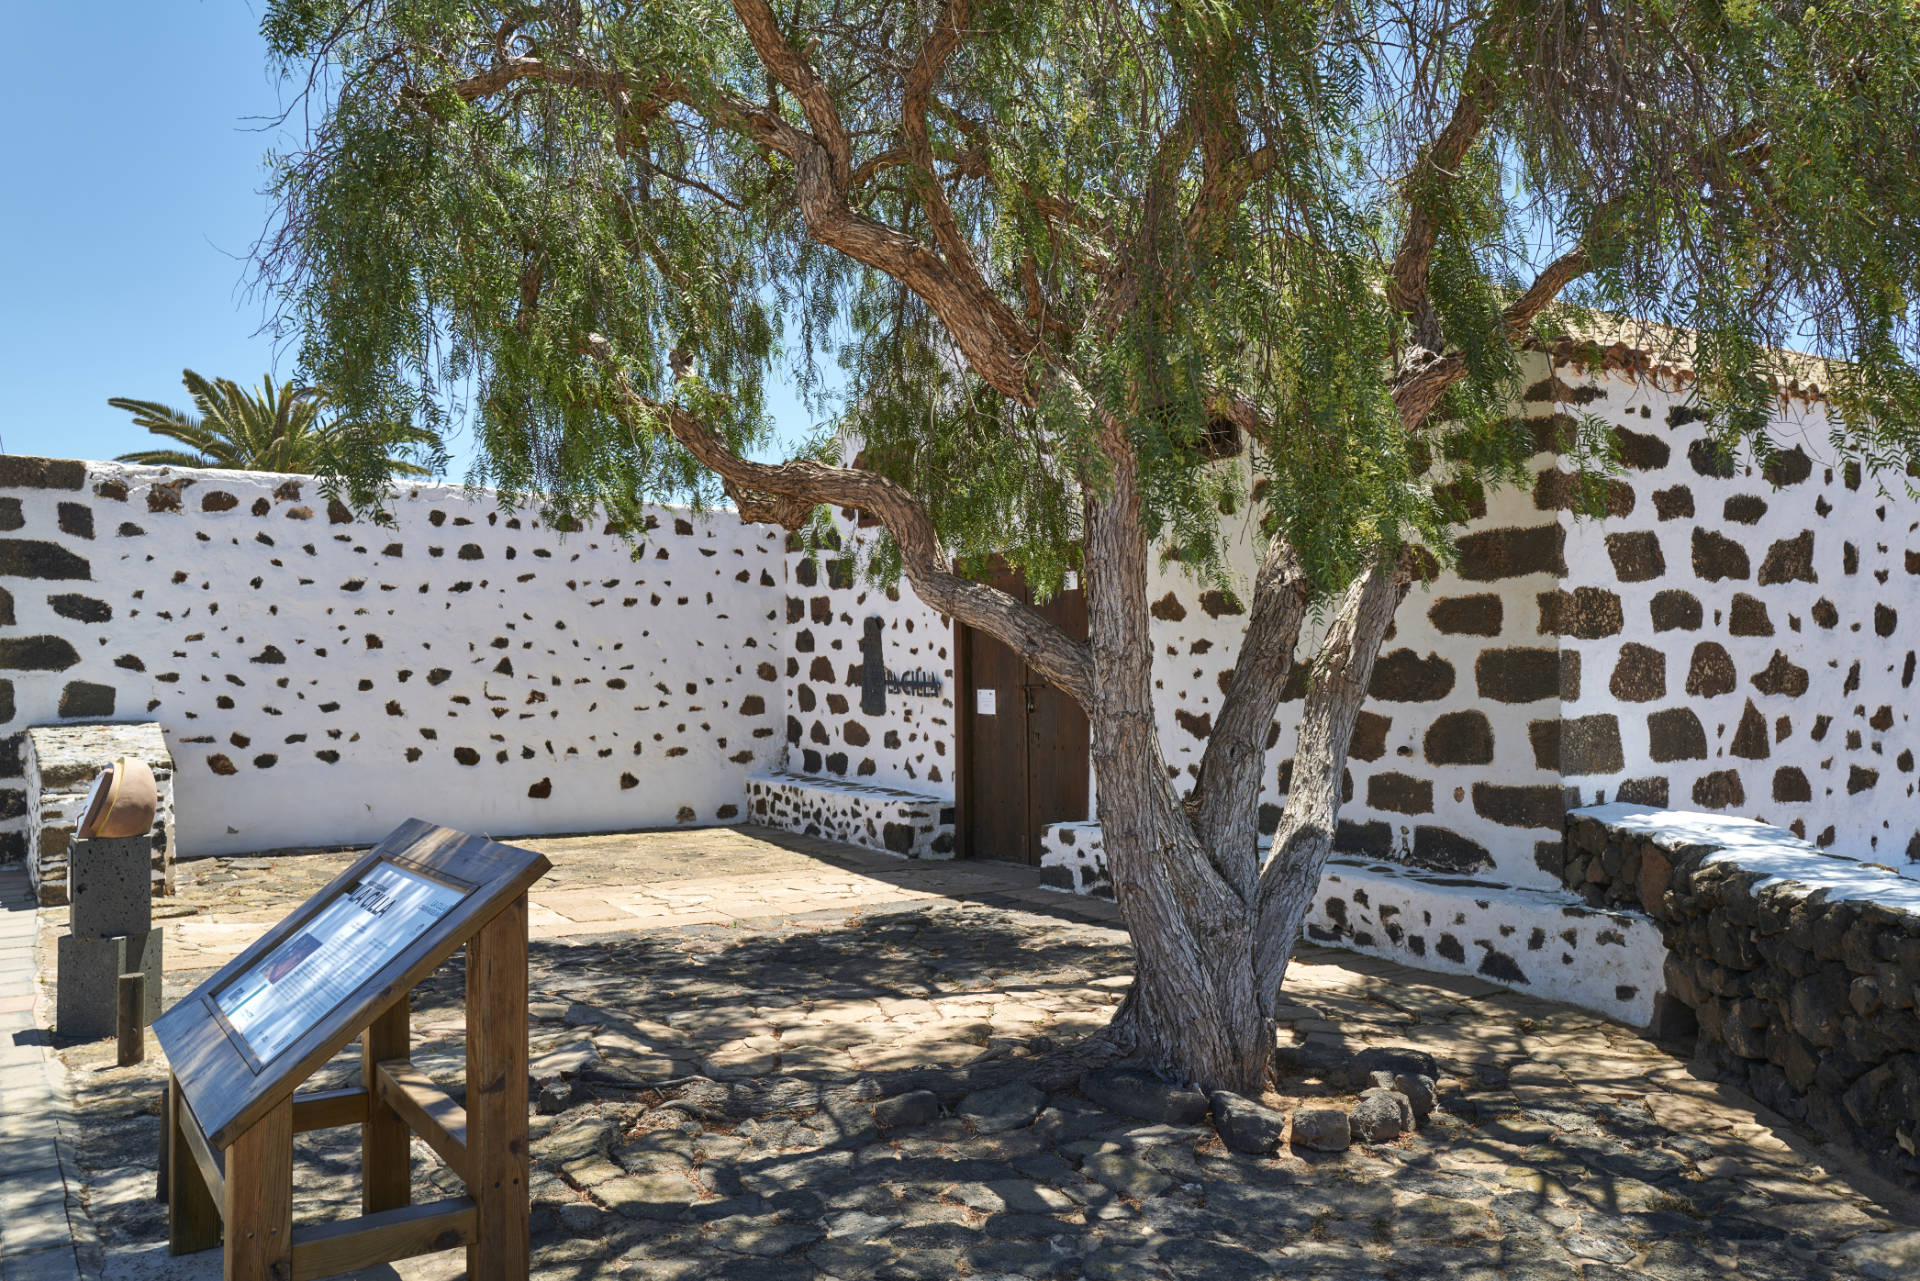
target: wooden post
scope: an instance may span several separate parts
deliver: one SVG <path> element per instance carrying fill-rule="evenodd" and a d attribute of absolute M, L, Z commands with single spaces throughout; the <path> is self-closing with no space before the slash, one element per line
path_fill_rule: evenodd
<path fill-rule="evenodd" d="M 384 1060 L 407 1059 L 410 1051 L 410 993 L 404 994 L 372 1022 L 361 1036 L 362 1085 L 368 1094 L 366 1119 L 362 1125 L 362 1212 L 367 1214 L 404 1207 L 410 1202 L 411 1190 L 409 1126 L 392 1107 L 381 1100 L 378 1090 L 378 1064 Z"/>
<path fill-rule="evenodd" d="M 220 1210 L 196 1162 L 183 1128 L 195 1124 L 182 1098 L 179 1082 L 170 1075 L 167 1097 L 166 1140 L 166 1198 L 169 1209 L 169 1230 L 171 1253 L 178 1255 L 211 1248 L 220 1244 L 222 1227 Z"/>
<path fill-rule="evenodd" d="M 116 1022 L 118 1066 L 125 1067 L 140 1064 L 144 1059 L 144 1034 L 143 1017 L 145 998 L 145 974 L 137 972 L 118 975 Z"/>
<path fill-rule="evenodd" d="M 227 1225 L 223 1281 L 290 1281 L 292 1274 L 292 1102 L 290 1094 L 241 1134 L 225 1152 L 225 1221 Z"/>
<path fill-rule="evenodd" d="M 522 891 L 470 939 L 466 956 L 468 1146 L 472 1176 L 468 1189 L 477 1206 L 476 1236 L 468 1247 L 467 1281 L 526 1281 L 530 1267 L 528 1108 L 528 989 L 527 896 Z"/>

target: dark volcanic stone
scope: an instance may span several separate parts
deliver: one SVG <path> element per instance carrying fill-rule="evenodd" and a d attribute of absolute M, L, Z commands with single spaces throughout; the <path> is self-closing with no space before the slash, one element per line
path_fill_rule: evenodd
<path fill-rule="evenodd" d="M 1697 644 L 1691 658 L 1685 689 L 1687 694 L 1697 697 L 1712 697 L 1732 692 L 1737 686 L 1737 674 L 1731 657 L 1724 647 L 1715 642 L 1708 641 Z"/>
<path fill-rule="evenodd" d="M 981 1132 L 996 1132 L 1024 1128 L 1032 1123 L 1045 1105 L 1046 1093 L 1027 1082 L 1012 1082 L 992 1089 L 975 1091 L 964 1098 L 956 1110 L 956 1116 L 971 1123 Z"/>
<path fill-rule="evenodd" d="M 58 704 L 58 714 L 65 718 L 103 719 L 114 715 L 115 692 L 112 686 L 75 680 L 64 687 Z"/>
<path fill-rule="evenodd" d="M 1656 593 L 1650 604 L 1650 612 L 1653 628 L 1656 633 L 1672 630 L 1697 630 L 1703 623 L 1703 609 L 1698 599 L 1690 593 L 1675 588 Z"/>
<path fill-rule="evenodd" d="M 1429 608 L 1429 618 L 1436 630 L 1446 634 L 1496 636 L 1500 633 L 1503 619 L 1503 606 L 1500 596 L 1490 593 L 1441 598 Z"/>
<path fill-rule="evenodd" d="M 1206 1097 L 1197 1092 L 1166 1081 L 1146 1070 L 1126 1067 L 1110 1067 L 1088 1073 L 1080 1079 L 1080 1088 L 1089 1099 L 1110 1110 L 1152 1122 L 1179 1125 L 1191 1125 L 1205 1117 L 1208 1109 Z"/>
<path fill-rule="evenodd" d="M 1581 587 L 1571 592 L 1561 590 L 1539 593 L 1537 599 L 1539 614 L 1538 632 L 1543 635 L 1572 636 L 1583 639 L 1597 639 L 1617 634 L 1622 630 L 1623 620 L 1621 601 L 1617 594 L 1599 588 Z"/>
<path fill-rule="evenodd" d="M 1385 740 L 1392 722 L 1390 717 L 1367 711 L 1362 711 L 1357 714 L 1347 753 L 1353 759 L 1370 762 L 1378 759 L 1385 754 Z"/>
<path fill-rule="evenodd" d="M 1708 773 L 1696 781 L 1692 790 L 1692 801 L 1701 808 L 1720 810 L 1745 804 L 1745 796 L 1738 771 L 1729 769 Z"/>
<path fill-rule="evenodd" d="M 1776 650 L 1767 667 L 1751 678 L 1751 684 L 1765 695 L 1782 694 L 1796 698 L 1806 693 L 1809 687 L 1809 677 L 1806 670 L 1792 663 L 1782 651 Z"/>
<path fill-rule="evenodd" d="M 1347 1113 L 1337 1108 L 1298 1109 L 1291 1114 L 1291 1147 L 1330 1152 L 1345 1150 L 1351 1145 L 1352 1135 L 1351 1124 Z"/>
<path fill-rule="evenodd" d="M 1430 652 L 1424 659 L 1410 649 L 1402 648 L 1380 656 L 1377 660 L 1369 686 L 1370 695 L 1378 700 L 1409 702 L 1433 701 L 1444 697 L 1452 690 L 1455 680 L 1454 668 L 1446 659 Z"/>
<path fill-rule="evenodd" d="M 1582 717 L 1533 721 L 1528 728 L 1538 767 L 1571 776 L 1617 773 L 1625 768 L 1617 716 L 1603 713 Z"/>
<path fill-rule="evenodd" d="M 1561 659 L 1559 650 L 1540 648 L 1485 649 L 1477 657 L 1475 663 L 1476 687 L 1481 697 L 1504 703 L 1522 703 L 1561 696 Z"/>
<path fill-rule="evenodd" d="M 929 1124 L 939 1117 L 939 1100 L 931 1091 L 917 1090 L 880 1101 L 872 1108 L 875 1124 L 884 1129 L 911 1127 Z"/>
<path fill-rule="evenodd" d="M 1350 1113 L 1349 1118 L 1352 1137 L 1356 1141 L 1376 1143 L 1391 1141 L 1414 1127 L 1414 1118 L 1410 1101 L 1403 1095 L 1385 1089 L 1369 1089 Z"/>
<path fill-rule="evenodd" d="M 0 455 L 0 488 L 44 488 L 78 490 L 85 486 L 85 463 L 76 460 L 50 459 L 21 455 Z"/>
<path fill-rule="evenodd" d="M 1813 567 L 1814 535 L 1812 530 L 1803 530 L 1798 536 L 1773 542 L 1761 563 L 1758 580 L 1759 585 L 1764 586 L 1793 581 L 1817 582 L 1817 576 Z"/>
<path fill-rule="evenodd" d="M 1362 823 L 1342 818 L 1337 823 L 1333 847 L 1340 852 L 1379 858 L 1389 856 L 1393 847 L 1392 829 L 1386 822 L 1377 820 Z"/>
<path fill-rule="evenodd" d="M 1484 846 L 1447 828 L 1423 825 L 1415 827 L 1413 843 L 1407 861 L 1412 865 L 1430 870 L 1458 874 L 1465 874 L 1491 867 L 1493 863 L 1490 852 Z"/>
<path fill-rule="evenodd" d="M 1622 582 L 1637 582 L 1648 581 L 1662 577 L 1667 571 L 1658 535 L 1652 530 L 1614 533 L 1606 534 L 1605 543 L 1617 577 Z"/>
<path fill-rule="evenodd" d="M 1503 826 L 1547 828 L 1560 828 L 1566 811 L 1565 797 L 1561 788 L 1553 785 L 1516 786 L 1476 783 L 1472 789 L 1473 806 L 1477 814 Z"/>
<path fill-rule="evenodd" d="M 78 663 L 81 659 L 72 644 L 60 636 L 48 635 L 0 638 L 0 669 L 27 670 L 63 670 Z"/>
<path fill-rule="evenodd" d="M 1666 691 L 1665 652 L 1632 641 L 1621 645 L 1609 688 L 1614 697 L 1625 702 L 1648 702 L 1664 698 Z"/>
<path fill-rule="evenodd" d="M 1703 476 L 1730 479 L 1734 474 L 1736 465 L 1731 449 L 1701 437 L 1691 442 L 1687 451 L 1690 464 L 1695 472 Z"/>
<path fill-rule="evenodd" d="M 1649 738 L 1649 756 L 1653 761 L 1663 763 L 1686 760 L 1707 759 L 1706 735 L 1699 718 L 1691 708 L 1679 707 L 1653 713 L 1648 716 Z"/>
<path fill-rule="evenodd" d="M 1799 767 L 1787 766 L 1776 770 L 1772 785 L 1772 798 L 1778 803 L 1804 803 L 1812 800 L 1812 790 L 1804 773 Z"/>
<path fill-rule="evenodd" d="M 1617 425 L 1612 432 L 1619 460 L 1627 467 L 1643 471 L 1661 469 L 1669 463 L 1671 450 L 1667 443 L 1656 435 L 1639 433 Z"/>
<path fill-rule="evenodd" d="M 1284 1114 L 1254 1101 L 1228 1091 L 1216 1091 L 1209 1099 L 1213 1114 L 1214 1126 L 1227 1146 L 1234 1151 L 1254 1155 L 1271 1155 L 1277 1151 L 1284 1136 L 1287 1118 Z"/>
<path fill-rule="evenodd" d="M 1567 572 L 1563 556 L 1564 529 L 1557 523 L 1537 526 L 1500 528 L 1467 535 L 1458 540 L 1458 574 L 1466 580 L 1483 582 L 1535 573 L 1549 573 L 1564 576 Z"/>
<path fill-rule="evenodd" d="M 91 578 L 91 568 L 88 560 L 55 543 L 26 539 L 0 539 L 0 576 L 54 580 L 87 580 Z"/>
<path fill-rule="evenodd" d="M 1737 495 L 1728 498 L 1723 505 L 1723 519 L 1731 523 L 1750 525 L 1756 524 L 1769 508 L 1766 501 L 1754 495 Z"/>
<path fill-rule="evenodd" d="M 1731 603 L 1728 626 L 1729 635 L 1745 637 L 1768 637 L 1775 633 L 1765 602 L 1745 593 L 1737 593 Z"/>
<path fill-rule="evenodd" d="M 1437 765 L 1450 764 L 1479 765 L 1491 763 L 1494 751 L 1493 731 L 1486 715 L 1477 709 L 1444 714 L 1434 719 L 1424 735 L 1423 752 L 1428 763 Z"/>
<path fill-rule="evenodd" d="M 1374 809 L 1413 815 L 1431 813 L 1433 806 L 1433 784 L 1430 779 L 1420 778 L 1396 772 L 1381 772 L 1369 777 L 1367 785 L 1367 805 Z"/>
<path fill-rule="evenodd" d="M 1274 1071 L 1283 1078 L 1294 1079 L 1311 1077 L 1331 1081 L 1340 1079 L 1355 1055 L 1332 1041 L 1310 1038 L 1298 1044 L 1277 1046 L 1274 1056 Z"/>
<path fill-rule="evenodd" d="M 1750 563 L 1746 550 L 1738 543 L 1717 533 L 1695 526 L 1692 535 L 1692 562 L 1696 576 L 1707 581 L 1719 581 L 1723 579 L 1747 579 L 1750 575 Z"/>
<path fill-rule="evenodd" d="M 1676 485 L 1656 492 L 1653 496 L 1657 518 L 1662 521 L 1691 518 L 1695 513 L 1694 499 L 1690 488 L 1685 485 Z"/>
<path fill-rule="evenodd" d="M 1746 703 L 1728 751 L 1733 755 L 1747 759 L 1762 760 L 1769 757 L 1771 741 L 1768 726 L 1764 718 L 1749 698 Z"/>

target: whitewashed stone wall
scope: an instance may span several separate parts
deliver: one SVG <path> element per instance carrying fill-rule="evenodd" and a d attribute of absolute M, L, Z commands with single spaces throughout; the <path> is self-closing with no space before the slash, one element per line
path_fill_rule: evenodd
<path fill-rule="evenodd" d="M 303 478 L 11 458 L 0 463 L 0 727 L 10 745 L 24 726 L 55 721 L 154 720 L 163 726 L 177 767 L 178 847 L 181 856 L 374 839 L 411 814 L 498 835 L 724 822 L 741 816 L 747 775 L 780 764 L 782 569 L 779 537 L 721 512 L 704 521 L 661 507 L 639 552 L 599 527 L 560 535 L 531 511 L 502 511 L 491 495 L 447 486 L 407 486 L 395 495 L 390 526 L 355 519 Z M 16 854 L 25 845 L 17 747 L 0 773 L 0 822 Z"/>

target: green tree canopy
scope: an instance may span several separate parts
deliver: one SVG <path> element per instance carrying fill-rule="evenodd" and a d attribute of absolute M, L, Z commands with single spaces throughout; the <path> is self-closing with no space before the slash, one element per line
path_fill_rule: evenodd
<path fill-rule="evenodd" d="M 358 417 L 439 423 L 470 406 L 485 478 L 561 505 L 731 495 L 745 517 L 802 527 L 821 504 L 860 507 L 887 526 L 888 555 L 928 603 L 1002 639 L 1088 710 L 1107 851 L 1141 966 L 1108 1042 L 1210 1083 L 1250 1086 L 1265 1069 L 1280 978 L 1331 841 L 1347 738 L 1394 604 L 1480 487 L 1520 476 L 1535 443 L 1511 413 L 1522 352 L 1596 318 L 1685 363 L 1717 441 L 1764 455 L 1782 380 L 1806 374 L 1781 348 L 1809 351 L 1836 412 L 1836 446 L 1880 471 L 1912 464 L 1920 431 L 1920 55 L 1911 0 L 1393 0 L 793 0 L 552 0 L 276 0 L 264 24 L 276 56 L 315 96 L 311 138 L 278 163 L 280 213 L 260 263 L 305 334 L 305 366 Z M 1218 511 L 1253 502 L 1267 532 L 1232 681 L 1190 794 L 1169 782 L 1154 733 L 1144 573 L 1156 546 L 1219 574 Z M 813 387 L 823 362 L 839 362 L 847 391 L 832 421 L 864 442 L 867 468 L 747 459 L 768 438 L 764 381 L 780 362 Z M 1333 617 L 1314 662 L 1284 820 L 1264 863 L 1254 845 L 1261 752 L 1309 601 Z M 1078 560 L 1090 595 L 1090 641 L 1071 640 L 1014 600 L 950 572 L 954 559 L 1003 549 L 1044 580 Z M 1579 467 L 1605 467 L 1604 442 L 1580 432 L 1559 443 Z M 1229 424 L 1252 466 L 1204 467 Z"/>
<path fill-rule="evenodd" d="M 432 474 L 430 469 L 395 451 L 411 450 L 432 460 L 441 444 L 432 430 L 403 423 L 383 422 L 376 426 L 326 417 L 329 401 L 319 389 L 275 382 L 270 374 L 251 392 L 229 379 L 210 380 L 189 369 L 183 372 L 183 382 L 199 413 L 195 415 L 152 401 L 110 397 L 109 406 L 132 413 L 134 424 L 187 447 L 137 451 L 119 456 L 118 461 L 140 464 L 307 474 L 337 474 L 345 470 L 369 481 L 397 476 L 420 477 Z"/>

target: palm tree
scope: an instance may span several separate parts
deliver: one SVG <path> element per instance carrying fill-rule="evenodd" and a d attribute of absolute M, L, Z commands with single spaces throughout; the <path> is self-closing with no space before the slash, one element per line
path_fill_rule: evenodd
<path fill-rule="evenodd" d="M 110 397 L 109 406 L 130 412 L 136 425 L 195 450 L 157 449 L 121 454 L 117 461 L 141 464 L 305 474 L 326 473 L 329 461 L 338 458 L 344 445 L 374 443 L 384 450 L 437 444 L 437 436 L 427 429 L 401 424 L 362 424 L 322 418 L 330 403 L 322 389 L 276 383 L 269 374 L 259 389 L 247 391 L 229 379 L 208 380 L 190 369 L 183 371 L 183 381 L 199 412 L 198 417 L 156 402 Z M 389 476 L 429 476 L 429 469 L 389 452 L 384 460 Z"/>

